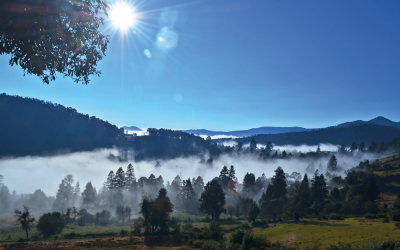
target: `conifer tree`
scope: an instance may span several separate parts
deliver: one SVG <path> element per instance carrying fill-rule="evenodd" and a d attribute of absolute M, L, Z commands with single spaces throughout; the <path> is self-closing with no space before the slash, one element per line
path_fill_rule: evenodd
<path fill-rule="evenodd" d="M 117 171 L 114 177 L 114 179 L 115 187 L 120 190 L 124 189 L 126 184 L 125 177 L 125 173 L 121 166 Z"/>
<path fill-rule="evenodd" d="M 280 167 L 279 167 L 275 170 L 275 174 L 272 178 L 273 196 L 272 198 L 275 199 L 281 198 L 281 199 L 285 200 L 287 199 L 286 194 L 287 196 L 287 191 L 286 176 L 282 168 Z"/>
<path fill-rule="evenodd" d="M 193 188 L 196 194 L 196 197 L 199 198 L 201 194 L 204 190 L 204 182 L 202 177 L 200 176 L 198 176 L 196 180 L 193 183 Z"/>
<path fill-rule="evenodd" d="M 335 156 L 336 155 L 332 155 L 327 164 L 327 170 L 332 171 L 337 171 L 337 160 Z"/>
<path fill-rule="evenodd" d="M 114 180 L 115 176 L 113 171 L 110 171 L 107 178 L 106 182 L 104 182 L 105 189 L 106 187 L 109 190 L 111 190 L 115 188 Z"/>
<path fill-rule="evenodd" d="M 231 165 L 228 173 L 228 177 L 232 180 L 236 178 L 235 174 L 235 170 L 233 165 Z"/>
<path fill-rule="evenodd" d="M 358 148 L 359 153 L 360 152 L 364 152 L 365 150 L 365 143 L 363 142 L 361 142 Z"/>
<path fill-rule="evenodd" d="M 318 169 L 315 173 L 311 182 L 312 183 L 310 191 L 311 195 L 312 206 L 316 215 L 320 213 L 328 197 L 328 191 L 326 186 L 326 182 L 323 174 L 319 174 Z"/>
<path fill-rule="evenodd" d="M 307 173 L 305 173 L 302 181 L 300 185 L 300 191 L 299 189 L 300 197 L 300 207 L 299 211 L 300 215 L 305 215 L 307 212 L 308 207 L 309 209 L 310 203 L 310 189 L 308 177 Z"/>
<path fill-rule="evenodd" d="M 353 154 L 357 149 L 358 148 L 356 143 L 354 141 L 351 143 L 350 150 Z"/>
<path fill-rule="evenodd" d="M 125 173 L 125 179 L 126 187 L 129 191 L 133 191 L 133 193 L 136 189 L 136 179 L 133 165 L 131 164 L 129 164 Z"/>
<path fill-rule="evenodd" d="M 227 167 L 225 166 L 224 166 L 221 171 L 219 176 L 219 180 L 223 188 L 226 189 L 230 180 L 232 180 L 229 177 L 229 171 Z"/>
<path fill-rule="evenodd" d="M 256 148 L 257 148 L 257 144 L 254 138 L 251 139 L 253 140 L 251 140 L 249 148 L 251 153 L 255 152 Z"/>
<path fill-rule="evenodd" d="M 83 203 L 83 205 L 87 205 L 85 206 L 87 207 L 92 204 L 92 206 L 95 202 L 96 198 L 96 190 L 93 186 L 91 182 L 88 182 L 85 187 L 85 189 L 82 193 Z"/>
<path fill-rule="evenodd" d="M 255 190 L 255 175 L 252 173 L 248 173 L 248 171 L 244 177 L 243 182 L 243 189 L 242 191 L 244 195 L 250 196 L 254 194 Z"/>

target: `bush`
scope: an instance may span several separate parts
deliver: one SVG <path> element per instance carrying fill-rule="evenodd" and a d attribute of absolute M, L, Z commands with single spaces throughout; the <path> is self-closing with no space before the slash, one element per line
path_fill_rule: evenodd
<path fill-rule="evenodd" d="M 60 233 L 62 231 L 66 224 L 64 219 L 61 214 L 62 213 L 56 212 L 52 212 L 54 213 L 46 213 L 41 216 L 38 221 L 37 228 L 40 233 L 43 234 L 44 237 L 48 237 L 52 235 Z"/>
<path fill-rule="evenodd" d="M 400 213 L 396 213 L 392 216 L 392 220 L 395 221 L 400 221 Z"/>
<path fill-rule="evenodd" d="M 345 219 L 341 216 L 336 214 L 332 214 L 330 217 L 331 220 L 342 220 Z"/>
<path fill-rule="evenodd" d="M 134 230 L 132 230 L 134 235 L 136 236 L 140 236 L 143 223 L 142 224 L 142 220 L 143 219 L 140 218 L 136 219 L 131 227 Z"/>
<path fill-rule="evenodd" d="M 378 219 L 379 218 L 378 215 L 374 214 L 366 214 L 364 217 L 368 219 Z"/>
<path fill-rule="evenodd" d="M 379 212 L 378 215 L 379 218 L 388 218 L 387 214 L 383 212 Z"/>
<path fill-rule="evenodd" d="M 120 233 L 121 237 L 123 237 L 127 235 L 129 233 L 125 230 L 123 229 L 121 229 Z"/>
<path fill-rule="evenodd" d="M 258 249 L 264 249 L 272 247 L 272 245 L 271 243 L 266 236 L 259 235 L 255 235 L 252 233 L 246 233 L 244 237 L 243 236 L 242 249 L 245 250 L 249 250 L 253 248 Z"/>
<path fill-rule="evenodd" d="M 204 239 L 210 239 L 217 240 L 223 238 L 224 231 L 221 227 L 219 223 L 214 222 L 210 222 L 212 223 L 209 223 L 209 227 L 205 227 L 204 226 L 202 235 Z"/>
<path fill-rule="evenodd" d="M 81 226 L 85 226 L 86 224 L 90 224 L 94 222 L 95 221 L 95 217 L 92 214 L 88 213 L 86 209 L 82 209 L 78 212 L 77 216 L 79 216 L 79 218 L 77 220 L 77 225 Z"/>
<path fill-rule="evenodd" d="M 216 241 L 204 241 L 201 247 L 201 250 L 217 250 L 219 249 L 218 244 Z"/>
<path fill-rule="evenodd" d="M 101 212 L 96 213 L 95 218 L 95 223 L 98 225 L 106 226 L 111 223 L 110 222 L 111 215 L 109 211 L 108 210 L 104 210 Z"/>
<path fill-rule="evenodd" d="M 244 236 L 246 235 L 246 233 L 244 229 L 237 229 L 233 232 L 232 233 L 230 238 L 230 242 L 233 244 L 242 244 Z"/>

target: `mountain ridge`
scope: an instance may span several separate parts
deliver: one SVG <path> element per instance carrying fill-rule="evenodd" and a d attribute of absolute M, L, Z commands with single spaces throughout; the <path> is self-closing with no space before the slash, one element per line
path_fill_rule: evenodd
<path fill-rule="evenodd" d="M 222 135 L 235 137 L 239 137 L 254 136 L 260 134 L 277 134 L 295 132 L 302 132 L 321 129 L 325 129 L 323 128 L 306 128 L 297 126 L 285 127 L 263 126 L 263 127 L 247 129 L 248 130 L 223 131 L 213 131 L 205 129 L 196 129 L 182 130 L 183 132 L 203 135 L 212 136 Z M 382 116 L 377 117 L 367 121 L 359 120 L 349 122 L 341 123 L 335 126 L 330 126 L 324 128 L 332 128 L 348 127 L 354 125 L 364 125 L 369 124 L 386 126 L 400 128 L 400 122 L 395 122 Z"/>

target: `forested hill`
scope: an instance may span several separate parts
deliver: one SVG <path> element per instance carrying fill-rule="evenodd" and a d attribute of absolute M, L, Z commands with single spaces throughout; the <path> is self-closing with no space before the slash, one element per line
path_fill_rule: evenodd
<path fill-rule="evenodd" d="M 228 153 L 232 152 L 233 148 L 220 146 L 216 144 L 211 143 L 211 140 L 205 140 L 202 138 L 193 134 L 189 134 L 181 131 L 176 131 L 168 129 L 159 129 L 149 128 L 147 131 L 149 135 L 143 136 L 127 136 L 128 138 L 124 143 L 124 148 L 133 149 L 138 154 L 134 157 L 136 161 L 147 159 L 169 159 L 179 157 L 184 157 L 192 155 L 196 155 L 201 156 L 206 154 L 215 157 L 223 153 Z"/>
<path fill-rule="evenodd" d="M 25 98 L 18 96 L 11 96 L 4 93 L 0 95 L 0 156 L 11 156 L 34 155 L 45 153 L 53 153 L 61 150 L 76 151 L 82 151 L 91 150 L 98 148 L 111 147 L 118 144 L 123 133 L 118 127 L 95 117 L 78 113 L 76 109 L 65 107 L 61 105 L 32 98 Z"/>
<path fill-rule="evenodd" d="M 232 139 L 239 142 L 248 143 L 254 138 L 257 143 L 265 144 L 269 141 L 276 145 L 286 145 L 290 144 L 295 145 L 300 145 L 304 144 L 311 145 L 316 145 L 322 143 L 329 143 L 339 145 L 345 144 L 348 147 L 353 141 L 359 143 L 363 142 L 367 144 L 374 142 L 388 141 L 396 137 L 400 137 L 400 129 L 394 127 L 369 124 L 363 125 L 354 125 L 346 127 L 333 127 L 303 132 L 294 132 L 279 134 L 260 134 L 255 136 Z M 212 141 L 221 142 L 227 139 L 218 139 Z"/>

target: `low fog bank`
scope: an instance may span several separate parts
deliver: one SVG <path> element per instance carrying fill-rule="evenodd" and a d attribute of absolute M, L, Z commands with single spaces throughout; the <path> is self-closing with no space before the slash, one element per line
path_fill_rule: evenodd
<path fill-rule="evenodd" d="M 90 152 L 84 152 L 44 157 L 24 157 L 4 159 L 0 160 L 0 174 L 4 176 L 4 183 L 11 191 L 15 190 L 18 193 L 31 193 L 40 188 L 47 196 L 55 196 L 61 180 L 68 174 L 72 174 L 76 182 L 80 182 L 82 188 L 89 180 L 99 190 L 107 178 L 108 173 L 112 170 L 116 171 L 120 166 L 125 170 L 130 162 L 122 162 L 112 161 L 107 158 L 111 154 L 118 155 L 117 149 L 103 149 Z M 234 166 L 236 170 L 236 175 L 240 183 L 247 172 L 260 176 L 264 173 L 269 178 L 274 174 L 274 170 L 280 165 L 286 173 L 298 172 L 303 175 L 311 161 L 321 173 L 326 173 L 326 168 L 330 155 L 313 160 L 308 158 L 302 159 L 297 158 L 281 159 L 272 159 L 268 161 L 260 161 L 254 153 L 240 156 L 232 156 L 224 155 L 214 160 L 212 166 L 200 162 L 200 157 L 178 158 L 164 161 L 160 160 L 160 167 L 156 167 L 156 161 L 132 162 L 137 180 L 142 176 L 149 177 L 151 173 L 157 176 L 162 175 L 165 182 L 171 182 L 178 174 L 182 180 L 199 176 L 203 178 L 205 183 L 218 176 L 223 166 Z M 343 173 L 343 171 L 357 165 L 363 160 L 375 158 L 374 154 L 366 153 L 362 153 L 352 156 L 337 154 L 338 166 L 341 170 L 338 174 Z M 304 152 L 305 148 L 315 146 L 297 146 L 290 149 Z M 320 145 L 323 151 L 332 147 L 338 147 L 331 145 Z M 276 147 L 276 149 L 285 150 L 290 148 Z"/>
<path fill-rule="evenodd" d="M 318 145 L 308 145 L 304 144 L 300 145 L 286 145 L 278 146 L 274 144 L 273 143 L 273 148 L 274 150 L 278 150 L 278 152 L 286 151 L 288 154 L 289 152 L 293 153 L 304 152 L 302 153 L 309 152 L 315 152 L 318 146 L 319 146 L 321 151 L 333 152 L 337 151 L 340 145 L 336 145 L 328 143 L 322 143 Z M 227 140 L 229 141 L 224 141 L 219 144 L 221 144 L 225 146 L 231 146 L 229 147 L 237 146 L 238 142 L 231 140 Z M 265 147 L 266 145 L 258 143 L 257 142 L 257 147 L 259 148 L 261 147 Z M 249 147 L 250 143 L 248 143 L 243 145 L 243 147 Z"/>

